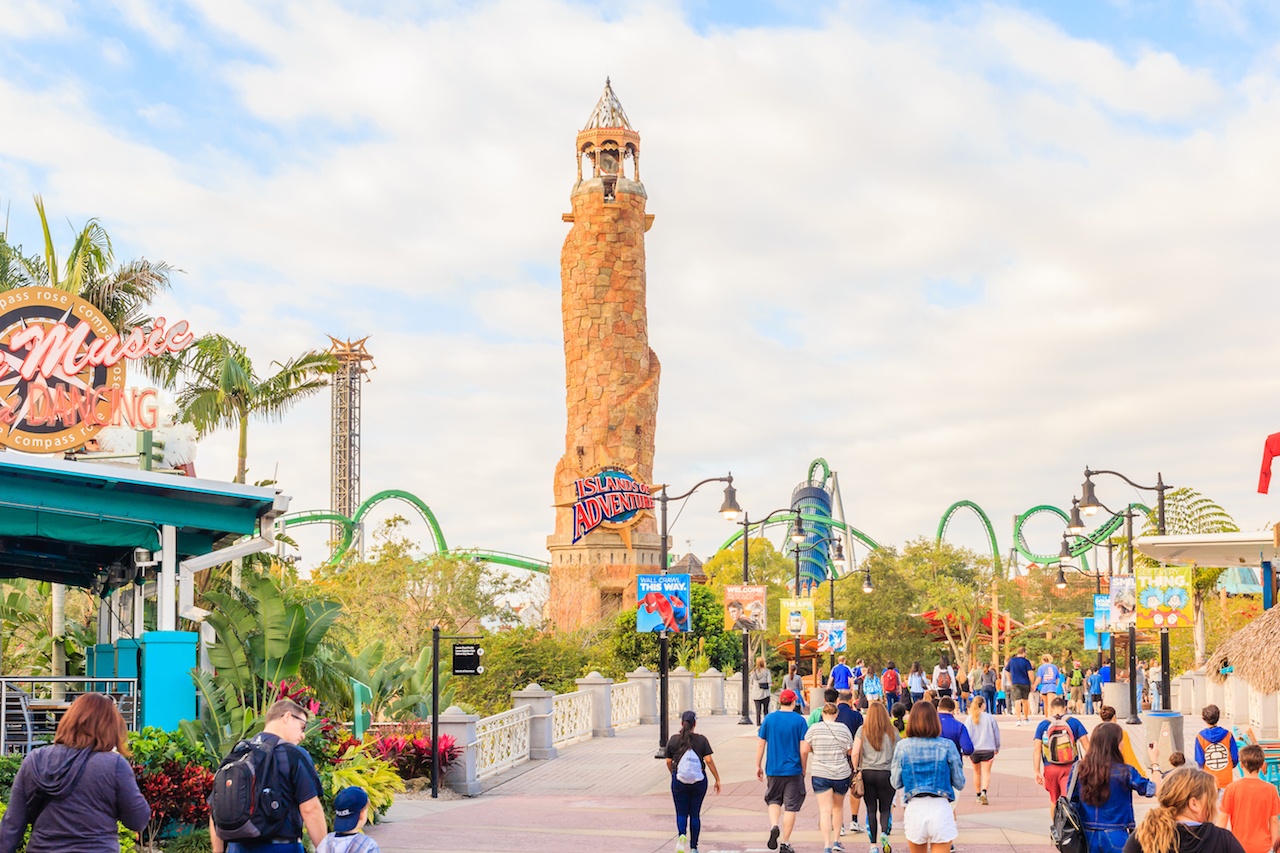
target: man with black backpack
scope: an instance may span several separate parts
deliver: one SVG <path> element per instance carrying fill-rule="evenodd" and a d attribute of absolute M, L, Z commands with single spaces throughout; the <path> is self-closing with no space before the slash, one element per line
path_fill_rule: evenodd
<path fill-rule="evenodd" d="M 304 827 L 315 848 L 326 837 L 327 826 L 320 798 L 321 783 L 310 755 L 298 746 L 304 738 L 308 720 L 307 711 L 291 700 L 281 698 L 267 710 L 263 732 L 238 744 L 219 766 L 209 800 L 212 853 L 304 853 L 301 837 Z"/>
<path fill-rule="evenodd" d="M 1033 745 L 1033 769 L 1036 782 L 1044 787 L 1048 793 L 1052 804 L 1056 804 L 1059 798 L 1065 791 L 1072 767 L 1079 758 L 1083 756 L 1088 746 L 1088 732 L 1082 723 L 1074 717 L 1066 716 L 1066 701 L 1062 696 L 1054 695 L 1048 701 L 1049 718 L 1041 721 L 1036 730 Z"/>

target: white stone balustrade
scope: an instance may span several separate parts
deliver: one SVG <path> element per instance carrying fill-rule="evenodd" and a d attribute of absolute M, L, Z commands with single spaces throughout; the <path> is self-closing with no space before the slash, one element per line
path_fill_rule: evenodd
<path fill-rule="evenodd" d="M 584 691 L 578 691 L 572 693 L 556 695 L 553 701 L 553 741 L 556 747 L 592 737 L 592 693 Z"/>

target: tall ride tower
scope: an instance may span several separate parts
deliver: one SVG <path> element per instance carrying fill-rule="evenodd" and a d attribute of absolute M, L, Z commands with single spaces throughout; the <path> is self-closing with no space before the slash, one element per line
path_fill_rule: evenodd
<path fill-rule="evenodd" d="M 547 615 L 557 627 L 574 628 L 635 604 L 636 572 L 658 572 L 660 538 L 652 515 L 641 513 L 622 526 L 602 525 L 575 539 L 575 482 L 608 470 L 624 472 L 641 484 L 652 484 L 660 362 L 648 344 L 644 236 L 654 218 L 645 212 L 647 196 L 639 175 L 640 141 L 607 79 L 604 92 L 576 141 L 577 180 L 571 193 L 572 212 L 562 218 L 572 223 L 561 254 L 563 328 L 565 341 L 567 423 L 565 451 L 555 470 L 556 531 L 549 537 L 551 589 Z"/>
<path fill-rule="evenodd" d="M 330 336 L 332 344 L 329 352 L 335 356 L 340 365 L 332 380 L 331 437 L 331 510 L 349 518 L 354 515 L 360 502 L 360 461 L 361 389 L 362 379 L 372 367 L 373 358 L 364 345 L 368 337 L 353 341 L 342 341 Z"/>

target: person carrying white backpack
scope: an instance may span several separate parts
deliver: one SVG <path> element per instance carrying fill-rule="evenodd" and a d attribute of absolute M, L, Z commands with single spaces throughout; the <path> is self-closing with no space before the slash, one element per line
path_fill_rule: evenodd
<path fill-rule="evenodd" d="M 668 740 L 665 750 L 665 759 L 672 776 L 672 794 L 676 812 L 676 821 L 678 835 L 676 853 L 697 853 L 701 824 L 700 816 L 702 803 L 708 790 L 707 770 L 714 776 L 714 792 L 719 795 L 721 788 L 720 775 L 711 756 L 713 751 L 708 739 L 694 731 L 697 716 L 693 710 L 685 710 L 681 716 L 681 731 Z"/>

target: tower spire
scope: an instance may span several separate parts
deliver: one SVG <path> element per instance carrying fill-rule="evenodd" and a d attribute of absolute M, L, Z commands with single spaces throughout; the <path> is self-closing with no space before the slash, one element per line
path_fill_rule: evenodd
<path fill-rule="evenodd" d="M 576 145 L 578 181 L 583 182 L 583 157 L 590 162 L 592 180 L 601 179 L 601 187 L 607 198 L 612 199 L 620 179 L 635 185 L 629 190 L 643 192 L 640 186 L 639 165 L 640 136 L 633 128 L 607 77 L 603 93 L 582 130 L 577 134 Z M 625 166 L 628 159 L 632 162 L 630 177 L 626 173 Z"/>

